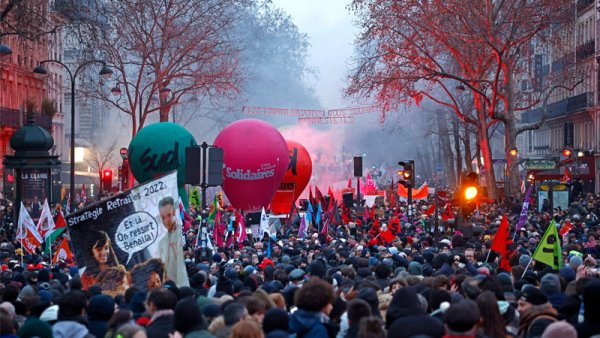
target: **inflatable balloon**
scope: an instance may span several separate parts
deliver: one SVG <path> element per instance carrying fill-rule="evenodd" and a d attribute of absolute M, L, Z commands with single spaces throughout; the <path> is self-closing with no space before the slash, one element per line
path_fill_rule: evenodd
<path fill-rule="evenodd" d="M 139 131 L 133 138 L 130 143 L 128 150 L 129 163 L 132 173 L 138 182 L 145 182 L 162 175 L 176 170 L 177 174 L 179 190 L 185 206 L 187 207 L 187 195 L 184 191 L 185 173 L 185 148 L 197 144 L 192 134 L 180 125 L 169 122 L 161 122 L 146 126 Z"/>
<path fill-rule="evenodd" d="M 285 140 L 274 127 L 263 121 L 255 119 L 244 119 L 232 123 L 223 129 L 215 139 L 214 145 L 223 148 L 224 154 L 223 189 L 228 199 L 233 207 L 247 211 L 259 210 L 263 207 L 267 207 L 279 185 L 288 167 L 289 157 Z"/>
<path fill-rule="evenodd" d="M 312 161 L 306 148 L 297 142 L 290 140 L 286 140 L 290 161 L 288 168 L 271 203 L 271 209 L 273 213 L 286 214 L 290 212 L 292 204 L 297 200 L 309 182 L 312 172 Z"/>

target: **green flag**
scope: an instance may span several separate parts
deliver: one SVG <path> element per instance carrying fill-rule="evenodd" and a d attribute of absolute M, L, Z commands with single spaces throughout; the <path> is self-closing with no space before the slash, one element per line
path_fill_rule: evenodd
<path fill-rule="evenodd" d="M 562 265 L 562 253 L 557 229 L 556 224 L 553 219 L 545 232 L 532 257 L 535 260 L 546 264 L 551 267 L 555 270 L 559 270 Z"/>
<path fill-rule="evenodd" d="M 199 191 L 197 187 L 194 187 L 191 192 L 190 195 L 189 200 L 190 206 L 195 209 L 199 207 L 200 205 L 200 198 Z"/>
<path fill-rule="evenodd" d="M 68 228 L 66 227 L 62 227 L 64 228 L 59 228 L 54 230 L 50 235 L 45 238 L 45 246 L 44 253 L 49 254 L 51 250 L 51 246 L 54 241 Z"/>
<path fill-rule="evenodd" d="M 210 210 L 209 214 L 208 219 L 207 218 L 208 223 L 213 223 L 215 218 L 218 206 L 217 195 L 215 194 Z"/>

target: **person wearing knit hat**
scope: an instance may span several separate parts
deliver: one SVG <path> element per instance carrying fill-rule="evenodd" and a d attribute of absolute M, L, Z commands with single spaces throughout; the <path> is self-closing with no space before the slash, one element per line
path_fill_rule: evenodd
<path fill-rule="evenodd" d="M 531 285 L 525 285 L 521 293 L 521 296 L 518 301 L 518 311 L 520 315 L 519 320 L 519 336 L 541 336 L 547 326 L 556 321 L 557 316 L 557 312 L 552 306 L 543 292 L 537 288 Z"/>
<path fill-rule="evenodd" d="M 52 329 L 50 325 L 46 322 L 39 319 L 35 317 L 31 317 L 26 320 L 22 327 L 18 330 L 18 336 L 21 338 L 31 338 L 35 337 L 44 338 L 53 338 Z"/>
<path fill-rule="evenodd" d="M 541 337 L 544 338 L 576 338 L 578 337 L 576 329 L 572 325 L 567 322 L 563 321 L 558 321 L 549 325 L 544 331 Z"/>
<path fill-rule="evenodd" d="M 475 336 L 480 320 L 481 320 L 480 313 L 477 303 L 474 301 L 465 299 L 451 305 L 449 309 L 444 312 L 444 319 L 446 335 L 449 336 L 475 337 Z"/>
<path fill-rule="evenodd" d="M 542 277 L 541 282 L 540 288 L 548 298 L 553 307 L 557 309 L 566 301 L 567 297 L 564 293 L 561 292 L 561 285 L 559 277 L 556 274 L 548 273 Z"/>
<path fill-rule="evenodd" d="M 579 266 L 583 264 L 583 260 L 581 256 L 577 255 L 573 255 L 569 260 L 569 265 L 573 270 L 577 271 L 577 269 Z"/>

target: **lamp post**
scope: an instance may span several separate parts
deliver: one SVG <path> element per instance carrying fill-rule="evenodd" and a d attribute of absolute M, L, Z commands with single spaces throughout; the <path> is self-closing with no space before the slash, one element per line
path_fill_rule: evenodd
<path fill-rule="evenodd" d="M 70 190 L 69 194 L 70 198 L 69 208 L 70 212 L 74 211 L 75 195 L 74 191 L 75 187 L 75 98 L 76 78 L 79 72 L 86 66 L 93 63 L 100 63 L 104 66 L 100 69 L 99 75 L 104 78 L 110 77 L 114 72 L 108 67 L 104 61 L 100 60 L 90 60 L 80 64 L 73 73 L 69 67 L 60 61 L 56 60 L 45 60 L 40 62 L 38 66 L 32 71 L 36 74 L 41 75 L 46 75 L 47 71 L 43 66 L 44 63 L 55 63 L 61 65 L 66 70 L 69 75 L 71 83 L 71 124 L 70 147 Z"/>
<path fill-rule="evenodd" d="M 12 50 L 9 46 L 2 43 L 0 43 L 0 57 L 8 56 L 12 54 Z"/>

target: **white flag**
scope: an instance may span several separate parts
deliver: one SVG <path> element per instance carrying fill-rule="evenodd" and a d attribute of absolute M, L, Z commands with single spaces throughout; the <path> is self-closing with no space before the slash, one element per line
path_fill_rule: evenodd
<path fill-rule="evenodd" d="M 38 232 L 43 238 L 47 238 L 51 234 L 55 227 L 55 225 L 51 211 L 47 199 L 46 199 L 44 203 L 40 217 L 38 221 L 37 228 Z"/>
<path fill-rule="evenodd" d="M 259 226 L 260 233 L 259 235 L 261 241 L 263 239 L 264 235 L 265 232 L 269 232 L 269 219 L 267 215 L 266 214 L 264 207 L 262 209 L 260 223 L 260 228 Z"/>
<path fill-rule="evenodd" d="M 21 243 L 23 249 L 32 254 L 35 253 L 35 249 L 39 247 L 43 241 L 39 234 L 33 221 L 27 210 L 21 201 L 18 223 L 18 231 L 16 237 Z"/>

